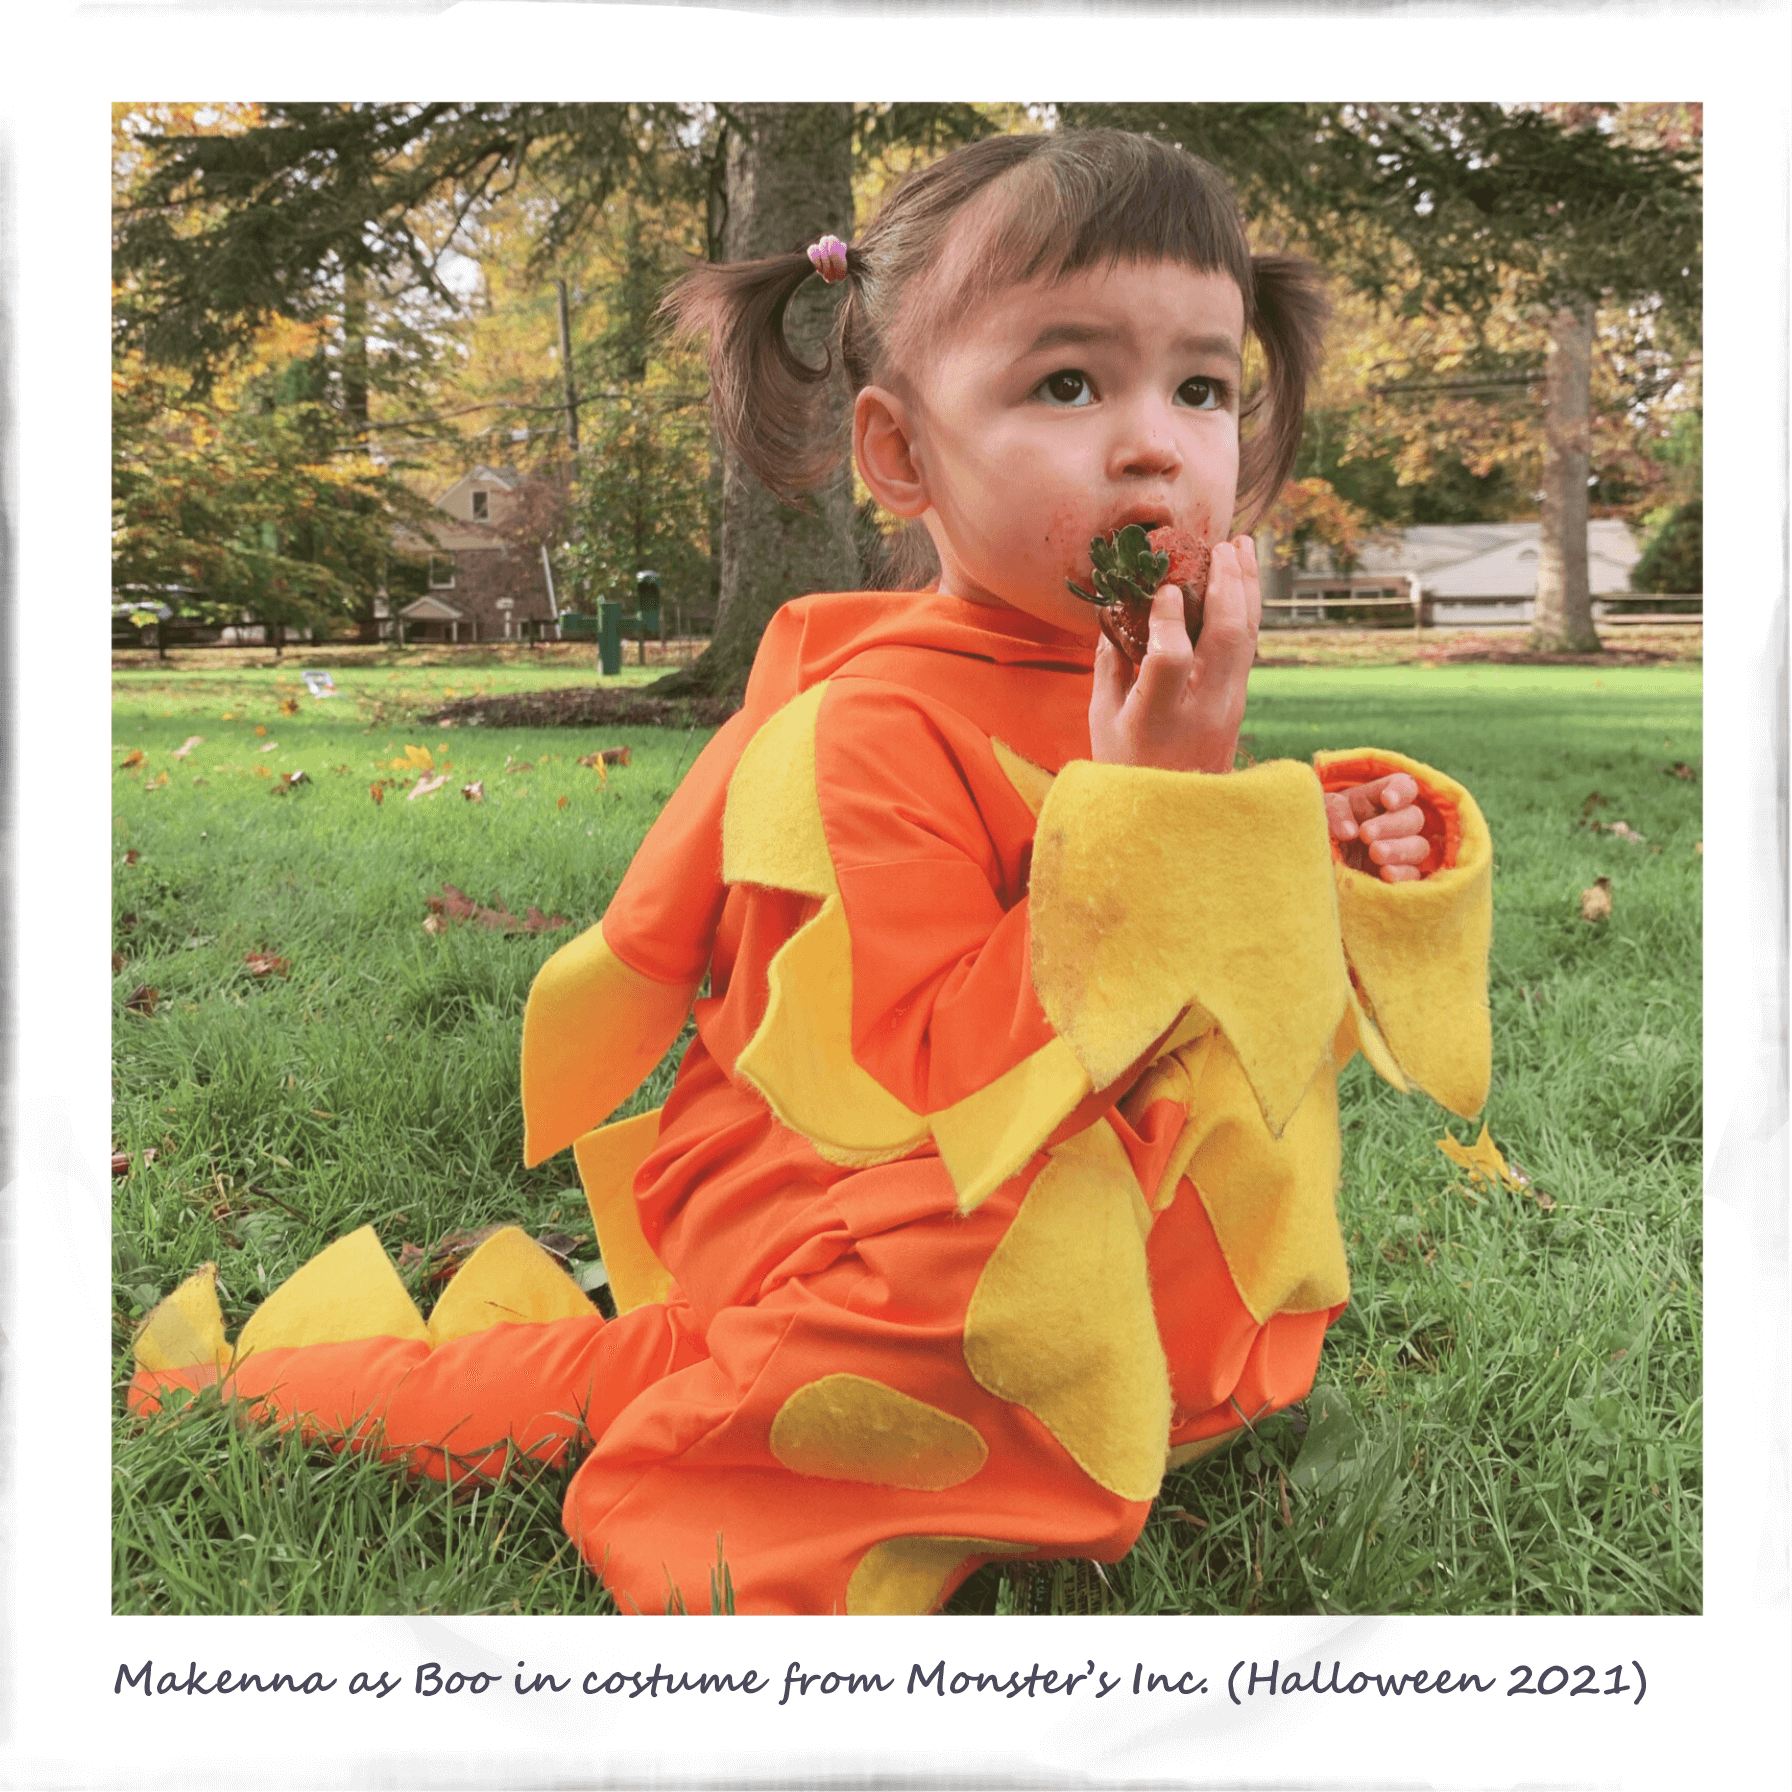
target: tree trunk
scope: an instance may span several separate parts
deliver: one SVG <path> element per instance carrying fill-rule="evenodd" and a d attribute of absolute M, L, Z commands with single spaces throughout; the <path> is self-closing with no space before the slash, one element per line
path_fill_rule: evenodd
<path fill-rule="evenodd" d="M 1557 310 L 1551 318 L 1546 368 L 1545 441 L 1541 511 L 1542 526 L 1531 647 L 1542 650 L 1599 651 L 1600 643 L 1592 618 L 1588 565 L 1588 484 L 1590 465 L 1590 377 L 1594 318 L 1592 305 L 1578 300 Z"/>
<path fill-rule="evenodd" d="M 719 599 L 712 643 L 692 665 L 650 686 L 653 695 L 728 695 L 742 690 L 762 633 L 774 610 L 791 597 L 814 591 L 849 588 L 857 582 L 849 470 L 845 463 L 799 512 L 780 503 L 753 478 L 733 452 L 724 452 L 722 472 Z M 732 107 L 724 173 L 726 213 L 721 230 L 724 258 L 738 260 L 802 247 L 827 232 L 849 236 L 852 222 L 851 177 L 852 109 L 847 103 L 758 103 Z M 814 364 L 822 361 L 839 300 L 819 280 L 802 286 L 786 313 L 787 335 L 799 355 Z M 838 371 L 825 389 L 830 423 L 845 439 L 848 395 Z"/>

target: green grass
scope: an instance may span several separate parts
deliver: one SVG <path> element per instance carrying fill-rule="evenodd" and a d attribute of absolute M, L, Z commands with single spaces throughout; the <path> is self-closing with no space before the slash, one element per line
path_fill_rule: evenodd
<path fill-rule="evenodd" d="M 1340 1206 L 1354 1281 L 1352 1306 L 1328 1337 L 1315 1398 L 1224 1455 L 1172 1475 L 1140 1543 L 1122 1564 L 986 1568 L 952 1602 L 959 1611 L 1685 1612 L 1700 1608 L 1699 1019 L 1700 784 L 1668 773 L 1700 766 L 1696 669 L 1447 667 L 1260 670 L 1245 730 L 1257 758 L 1373 742 L 1447 768 L 1475 791 L 1496 837 L 1494 1137 L 1531 1177 L 1530 1195 L 1467 1190 L 1434 1141 L 1477 1130 L 1352 1068 L 1344 1076 L 1345 1173 Z M 141 747 L 146 763 L 115 778 L 116 1145 L 158 1156 L 116 1186 L 114 1342 L 122 1382 L 135 1320 L 197 1263 L 215 1259 L 233 1331 L 268 1291 L 331 1238 L 371 1221 L 389 1250 L 497 1219 L 586 1230 L 569 1163 L 521 1169 L 515 1050 L 526 987 L 553 946 L 600 914 L 637 840 L 697 750 L 701 733 L 434 730 L 405 713 L 474 686 L 463 668 L 338 670 L 345 697 L 283 714 L 297 671 L 132 671 L 115 676 L 117 755 Z M 134 1612 L 592 1612 L 610 1608 L 558 1529 L 563 1473 L 453 1493 L 236 1424 L 204 1398 L 143 1431 L 121 1418 L 115 1444 L 115 1609 Z M 569 917 L 559 934 L 425 933 L 425 899 L 442 884 Z M 410 743 L 452 760 L 448 786 L 413 803 L 388 765 Z M 577 756 L 627 738 L 635 758 L 602 786 Z M 1609 875 L 1614 916 L 1598 928 L 1579 919 L 1579 890 Z M 254 979 L 242 961 L 260 949 L 288 958 L 289 976 Z M 124 1009 L 139 983 L 160 991 L 151 1018 Z M 308 779 L 279 795 L 258 766 Z M 1627 822 L 1642 844 L 1588 826 L 1588 821 Z M 168 756 L 191 733 L 206 737 L 184 761 Z M 636 1103 L 658 1100 L 666 1066 Z"/>

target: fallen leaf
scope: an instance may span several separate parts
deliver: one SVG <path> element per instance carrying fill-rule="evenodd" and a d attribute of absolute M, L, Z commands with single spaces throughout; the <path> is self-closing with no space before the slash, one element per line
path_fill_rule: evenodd
<path fill-rule="evenodd" d="M 254 733 L 258 736 L 266 736 L 268 731 L 266 726 L 257 724 L 254 728 Z"/>
<path fill-rule="evenodd" d="M 256 766 L 252 768 L 253 774 L 259 777 L 266 778 L 273 776 L 271 770 L 266 766 Z"/>
<path fill-rule="evenodd" d="M 535 767 L 533 761 L 525 760 L 514 763 L 510 762 L 509 755 L 503 770 L 508 775 L 533 771 Z"/>
<path fill-rule="evenodd" d="M 413 768 L 427 771 L 434 769 L 435 763 L 431 750 L 426 747 L 407 744 L 404 749 L 404 759 L 392 761 L 393 769 L 402 769 Z"/>
<path fill-rule="evenodd" d="M 442 895 L 425 898 L 433 917 L 444 921 L 471 922 L 502 931 L 537 933 L 555 930 L 569 924 L 563 915 L 544 916 L 538 907 L 531 905 L 521 920 L 505 908 L 500 897 L 494 896 L 494 907 L 477 904 L 454 885 L 443 883 Z"/>
<path fill-rule="evenodd" d="M 277 741 L 270 740 L 264 745 L 256 749 L 260 753 L 265 753 L 270 752 L 276 749 L 278 745 Z"/>
<path fill-rule="evenodd" d="M 300 706 L 297 700 L 291 696 L 282 699 L 279 707 L 282 714 L 290 716 L 298 714 Z"/>
<path fill-rule="evenodd" d="M 1609 877 L 1601 876 L 1596 879 L 1593 885 L 1580 893 L 1580 910 L 1582 919 L 1590 923 L 1598 923 L 1609 919 L 1613 908 Z"/>
<path fill-rule="evenodd" d="M 289 959 L 260 950 L 245 954 L 244 963 L 253 978 L 264 978 L 270 975 L 288 976 L 290 968 Z"/>
<path fill-rule="evenodd" d="M 302 769 L 297 769 L 285 775 L 285 781 L 289 788 L 309 781 L 306 772 Z"/>
<path fill-rule="evenodd" d="M 484 800 L 483 781 L 476 781 L 461 786 L 461 793 L 469 802 L 480 802 Z"/>
<path fill-rule="evenodd" d="M 562 795 L 557 800 L 557 808 L 562 809 L 568 805 L 569 801 L 569 797 Z"/>
<path fill-rule="evenodd" d="M 1623 821 L 1618 821 L 1604 826 L 1604 830 L 1618 837 L 1637 844 L 1645 844 L 1645 838 Z"/>
<path fill-rule="evenodd" d="M 121 951 L 114 950 L 111 956 L 112 962 L 112 971 L 114 975 L 122 971 L 127 961 L 126 955 Z"/>
<path fill-rule="evenodd" d="M 128 1175 L 131 1167 L 131 1160 L 128 1154 L 115 1152 L 111 1159 L 111 1173 L 114 1178 L 120 1178 Z"/>
<path fill-rule="evenodd" d="M 1492 1140 L 1488 1127 L 1484 1123 L 1479 1137 L 1472 1147 L 1465 1147 L 1449 1135 L 1437 1141 L 1438 1148 L 1451 1160 L 1467 1170 L 1472 1183 L 1489 1188 L 1501 1186 L 1517 1190 L 1520 1186 L 1514 1179 L 1504 1158 Z"/>
<path fill-rule="evenodd" d="M 224 712 L 219 719 L 224 722 L 229 722 L 237 719 L 234 712 Z"/>
<path fill-rule="evenodd" d="M 1677 762 L 1670 767 L 1664 768 L 1665 774 L 1686 781 L 1694 781 L 1697 775 L 1689 765 L 1683 762 Z"/>
<path fill-rule="evenodd" d="M 133 769 L 144 762 L 146 755 L 142 749 L 132 749 L 122 761 L 118 769 L 123 770 Z"/>
<path fill-rule="evenodd" d="M 370 786 L 370 795 L 376 805 L 383 804 L 384 794 L 381 783 L 375 783 Z"/>
<path fill-rule="evenodd" d="M 181 760 L 187 757 L 195 747 L 203 742 L 203 737 L 190 735 L 180 748 L 172 750 L 171 756 Z"/>
<path fill-rule="evenodd" d="M 126 849 L 123 862 L 127 866 L 133 866 L 138 863 L 141 855 L 138 849 Z"/>
<path fill-rule="evenodd" d="M 1695 843 L 1695 853 L 1702 856 L 1703 848 L 1703 842 L 1701 840 Z"/>
<path fill-rule="evenodd" d="M 126 1000 L 127 1010 L 149 1017 L 153 1014 L 159 998 L 159 990 L 154 987 L 144 984 L 138 986 Z"/>
<path fill-rule="evenodd" d="M 161 771 L 153 778 L 145 780 L 144 789 L 151 790 L 166 787 L 169 782 L 169 774 L 165 771 Z"/>
<path fill-rule="evenodd" d="M 425 931 L 431 934 L 441 934 L 447 931 L 448 924 L 445 918 L 439 914 L 431 914 L 425 918 L 422 924 Z"/>
<path fill-rule="evenodd" d="M 1590 818 L 1593 809 L 1607 805 L 1608 799 L 1596 790 L 1589 794 L 1583 802 L 1581 812 L 1583 819 Z"/>
<path fill-rule="evenodd" d="M 118 923 L 118 931 L 122 934 L 128 934 L 134 931 L 138 924 L 139 918 L 135 912 L 128 912 L 120 916 Z"/>
<path fill-rule="evenodd" d="M 445 773 L 422 776 L 408 793 L 407 800 L 414 801 L 420 797 L 432 794 L 444 787 L 450 781 Z"/>

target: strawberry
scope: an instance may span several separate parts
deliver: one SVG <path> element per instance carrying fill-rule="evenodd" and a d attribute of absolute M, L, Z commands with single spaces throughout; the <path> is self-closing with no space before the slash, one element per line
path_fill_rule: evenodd
<path fill-rule="evenodd" d="M 1142 663 L 1147 650 L 1150 607 L 1155 591 L 1165 583 L 1176 582 L 1183 592 L 1185 617 L 1191 644 L 1199 638 L 1212 553 L 1204 540 L 1168 525 L 1146 531 L 1141 524 L 1129 524 L 1107 537 L 1095 537 L 1090 544 L 1094 589 L 1092 593 L 1067 580 L 1071 592 L 1100 607 L 1100 628 L 1133 664 Z"/>

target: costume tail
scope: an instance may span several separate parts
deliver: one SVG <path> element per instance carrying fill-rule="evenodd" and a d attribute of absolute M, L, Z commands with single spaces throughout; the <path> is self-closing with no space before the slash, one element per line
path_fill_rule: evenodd
<path fill-rule="evenodd" d="M 216 1292 L 216 1267 L 207 1263 L 153 1310 L 139 1332 L 127 1405 L 137 1415 L 155 1414 L 170 1389 L 221 1386 L 224 1397 L 248 1403 L 255 1416 L 337 1445 L 362 1447 L 432 1478 L 497 1477 L 515 1456 L 558 1465 L 582 1440 L 599 1434 L 635 1395 L 682 1360 L 690 1345 L 675 1335 L 663 1305 L 609 1324 L 562 1268 L 518 1228 L 505 1228 L 480 1245 L 424 1320 L 369 1226 L 329 1246 L 272 1294 L 248 1321 L 233 1348 L 226 1337 Z"/>

